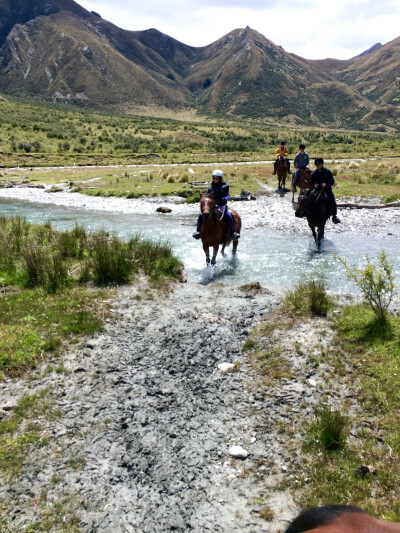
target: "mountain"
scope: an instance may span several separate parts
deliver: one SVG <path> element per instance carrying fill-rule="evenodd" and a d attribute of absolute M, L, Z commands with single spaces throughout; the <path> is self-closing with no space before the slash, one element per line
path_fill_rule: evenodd
<path fill-rule="evenodd" d="M 381 43 L 377 43 L 375 44 L 366 50 L 361 53 L 357 55 L 352 58 L 353 60 L 363 56 L 367 55 L 383 46 L 382 45 Z"/>
<path fill-rule="evenodd" d="M 294 124 L 362 128 L 397 128 L 400 114 L 399 91 L 400 39 L 395 40 L 350 60 L 344 61 L 331 59 L 311 61 L 289 53 L 249 27 L 235 30 L 207 46 L 201 47 L 188 46 L 154 29 L 134 32 L 121 29 L 92 12 L 87 11 L 73 0 L 0 0 L 0 91 L 5 95 L 34 96 L 43 100 L 60 101 L 101 109 L 124 111 L 168 108 L 174 110 L 189 108 L 207 114 L 268 118 Z"/>

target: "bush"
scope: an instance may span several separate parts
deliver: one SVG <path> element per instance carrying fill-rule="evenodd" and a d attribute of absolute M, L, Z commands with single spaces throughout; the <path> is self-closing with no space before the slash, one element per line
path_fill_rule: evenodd
<path fill-rule="evenodd" d="M 334 451 L 342 449 L 345 446 L 349 429 L 349 418 L 345 415 L 342 414 L 340 410 L 332 409 L 329 407 L 322 407 L 315 410 L 316 421 L 312 425 L 310 429 L 311 436 L 308 440 L 310 445 L 321 448 L 325 451 Z"/>
<path fill-rule="evenodd" d="M 118 240 L 115 236 L 111 237 L 105 232 L 100 232 L 92 237 L 88 243 L 88 250 L 87 269 L 85 269 L 85 278 L 89 270 L 95 282 L 101 285 L 113 283 L 126 283 L 129 279 L 131 274 L 135 269 L 132 259 L 132 253 L 130 247 Z"/>
<path fill-rule="evenodd" d="M 383 321 L 387 321 L 387 311 L 395 292 L 394 277 L 392 272 L 392 268 L 387 259 L 386 253 L 383 249 L 378 258 L 378 267 L 371 263 L 368 255 L 366 255 L 367 266 L 363 269 L 351 269 L 343 259 L 339 257 L 346 270 L 348 278 L 354 282 L 360 289 L 366 301 L 370 306 L 378 319 Z"/>
<path fill-rule="evenodd" d="M 314 316 L 325 316 L 332 305 L 332 301 L 328 296 L 325 289 L 325 284 L 323 280 L 309 280 L 309 281 L 302 283 L 292 291 L 287 294 L 285 298 L 285 306 L 299 314 L 310 314 Z"/>
<path fill-rule="evenodd" d="M 31 287 L 39 286 L 49 293 L 53 293 L 67 285 L 69 277 L 67 268 L 59 254 L 52 252 L 48 246 L 44 246 L 37 241 L 30 240 L 22 247 L 21 252 L 24 261 L 24 265 L 23 269 L 27 278 L 27 285 Z"/>

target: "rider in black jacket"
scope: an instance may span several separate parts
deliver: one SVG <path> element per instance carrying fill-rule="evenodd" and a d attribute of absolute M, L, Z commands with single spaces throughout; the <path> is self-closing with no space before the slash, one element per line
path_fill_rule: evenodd
<path fill-rule="evenodd" d="M 227 202 L 230 198 L 229 193 L 229 186 L 222 178 L 223 174 L 221 170 L 214 170 L 212 176 L 212 183 L 207 192 L 212 193 L 216 204 L 220 207 L 224 214 L 224 219 L 228 222 L 233 240 L 238 240 L 241 235 L 236 232 L 233 218 L 227 207 Z M 196 232 L 192 233 L 195 239 L 200 239 L 200 232 L 202 224 L 202 215 L 200 214 L 198 218 Z"/>
<path fill-rule="evenodd" d="M 340 219 L 337 216 L 337 207 L 335 197 L 332 191 L 332 187 L 334 184 L 334 178 L 330 170 L 323 166 L 324 162 L 323 158 L 319 157 L 315 159 L 315 163 L 316 169 L 312 174 L 311 181 L 311 185 L 315 191 L 323 191 L 325 192 L 332 209 L 332 220 L 335 224 L 340 223 Z"/>

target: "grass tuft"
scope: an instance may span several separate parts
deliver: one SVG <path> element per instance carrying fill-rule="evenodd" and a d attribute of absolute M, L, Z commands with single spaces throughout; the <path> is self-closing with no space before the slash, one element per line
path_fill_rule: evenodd
<path fill-rule="evenodd" d="M 326 316 L 327 312 L 332 306 L 332 301 L 327 294 L 325 288 L 325 284 L 323 280 L 311 280 L 300 284 L 292 291 L 288 292 L 285 298 L 284 305 L 288 310 L 293 311 L 297 314 L 301 315 Z"/>

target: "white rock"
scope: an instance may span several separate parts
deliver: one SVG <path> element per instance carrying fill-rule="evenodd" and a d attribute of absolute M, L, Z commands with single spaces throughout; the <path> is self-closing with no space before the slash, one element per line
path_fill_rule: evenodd
<path fill-rule="evenodd" d="M 226 373 L 233 369 L 234 368 L 234 364 L 230 363 L 222 363 L 218 365 L 218 369 L 219 369 L 221 373 Z"/>
<path fill-rule="evenodd" d="M 316 380 L 315 380 L 311 378 L 309 378 L 308 381 L 311 386 L 316 387 L 317 383 Z"/>
<path fill-rule="evenodd" d="M 233 457 L 237 458 L 238 459 L 245 459 L 248 457 L 248 453 L 246 450 L 239 446 L 232 446 L 229 450 L 229 454 Z"/>
<path fill-rule="evenodd" d="M 287 467 L 283 465 L 281 468 L 282 472 L 287 472 Z"/>
<path fill-rule="evenodd" d="M 256 437 L 252 437 L 251 439 L 251 443 L 254 444 L 256 441 L 257 440 Z"/>

